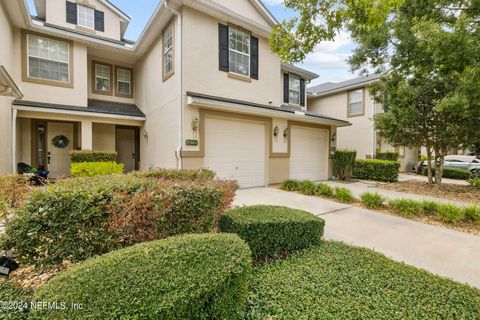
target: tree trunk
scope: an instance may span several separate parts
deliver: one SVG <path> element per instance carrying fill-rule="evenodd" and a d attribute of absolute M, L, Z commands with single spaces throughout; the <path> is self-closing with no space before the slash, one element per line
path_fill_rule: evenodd
<path fill-rule="evenodd" d="M 432 152 L 431 147 L 427 146 L 426 148 L 427 154 L 428 173 L 428 182 L 429 184 L 433 184 L 434 183 L 433 179 L 432 168 Z M 423 175 L 423 172 L 422 173 Z"/>

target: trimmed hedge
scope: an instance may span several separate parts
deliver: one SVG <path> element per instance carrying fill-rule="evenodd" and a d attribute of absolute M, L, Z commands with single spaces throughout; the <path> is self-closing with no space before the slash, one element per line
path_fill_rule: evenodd
<path fill-rule="evenodd" d="M 374 159 L 358 159 L 355 163 L 355 167 L 353 173 L 353 177 L 357 179 L 368 180 L 380 181 L 385 182 L 394 182 L 398 181 L 399 170 L 400 168 L 400 163 L 395 161 L 382 160 Z"/>
<path fill-rule="evenodd" d="M 478 188 L 480 188 L 480 179 L 471 179 L 468 181 L 471 186 Z"/>
<path fill-rule="evenodd" d="M 390 151 L 386 151 L 382 152 L 381 151 L 377 151 L 375 155 L 375 158 L 380 160 L 397 161 L 398 161 L 399 155 L 399 153 Z"/>
<path fill-rule="evenodd" d="M 340 180 L 349 180 L 352 176 L 355 164 L 355 161 L 357 152 L 354 150 L 336 150 L 334 156 L 334 175 Z"/>
<path fill-rule="evenodd" d="M 85 150 L 81 150 L 83 151 L 74 151 L 70 152 L 70 154 L 71 162 L 75 163 L 80 162 L 115 162 L 117 158 L 117 153 L 115 152 L 104 152 Z"/>
<path fill-rule="evenodd" d="M 91 177 L 101 175 L 122 174 L 124 171 L 124 163 L 108 162 L 75 162 L 70 165 L 70 172 L 72 177 Z"/>
<path fill-rule="evenodd" d="M 319 244 L 323 235 L 325 222 L 321 219 L 306 211 L 277 206 L 258 205 L 229 210 L 221 217 L 220 224 L 220 231 L 225 232 L 236 233 L 247 242 L 251 249 L 254 258 L 269 257 L 275 256 L 285 251 L 296 250 Z"/>
<path fill-rule="evenodd" d="M 5 280 L 0 277 L 0 304 L 4 303 L 7 305 L 0 305 L 0 319 L 5 320 L 22 320 L 27 319 L 28 313 L 30 308 L 31 294 L 30 292 L 20 287 L 14 282 L 10 280 Z"/>
<path fill-rule="evenodd" d="M 173 180 L 186 180 L 190 181 L 203 180 L 213 180 L 215 177 L 215 172 L 207 169 L 190 170 L 185 169 L 181 170 L 159 169 L 155 169 L 146 171 L 139 172 L 135 172 L 134 175 L 140 177 L 160 179 Z"/>
<path fill-rule="evenodd" d="M 444 167 L 442 176 L 443 178 L 447 178 L 461 180 L 466 180 L 470 179 L 471 175 L 470 171 L 465 169 Z M 424 176 L 428 176 L 428 168 L 426 167 L 424 168 L 423 169 L 423 174 Z M 435 175 L 435 171 L 436 170 L 432 169 L 432 175 Z"/>
<path fill-rule="evenodd" d="M 83 310 L 74 310 L 70 308 L 63 310 L 32 310 L 31 314 L 34 318 L 53 319 L 240 319 L 242 314 L 248 291 L 248 282 L 252 269 L 251 252 L 247 245 L 238 236 L 231 234 L 202 234 L 175 237 L 153 242 L 140 244 L 91 259 L 72 268 L 57 276 L 35 293 L 35 301 L 65 301 L 83 304 Z"/>
<path fill-rule="evenodd" d="M 137 243 L 155 240 L 185 232 L 208 232 L 216 229 L 220 217 L 233 200 L 237 184 L 226 181 L 193 182 L 183 181 L 158 181 L 154 179 L 139 178 L 132 175 L 111 175 L 88 178 L 74 178 L 62 180 L 46 189 L 39 189 L 32 193 L 31 197 L 16 215 L 5 224 L 6 237 L 1 245 L 1 249 L 14 249 L 20 261 L 36 265 L 61 264 L 63 260 L 76 262 L 123 247 Z"/>
<path fill-rule="evenodd" d="M 392 260 L 381 254 L 369 249 L 355 247 L 339 242 L 325 241 L 319 246 L 297 252 L 283 260 L 270 264 L 264 264 L 255 268 L 250 290 L 246 315 L 245 319 L 297 319 L 364 320 L 382 319 L 389 320 L 448 320 L 459 319 L 468 320 L 480 319 L 480 290 L 433 274 L 423 270 Z"/>

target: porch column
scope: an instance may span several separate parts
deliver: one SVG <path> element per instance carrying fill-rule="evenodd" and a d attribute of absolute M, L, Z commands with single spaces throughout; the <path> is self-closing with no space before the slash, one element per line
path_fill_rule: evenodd
<path fill-rule="evenodd" d="M 13 108 L 12 109 L 11 130 L 11 150 L 12 172 L 13 174 L 17 173 L 17 163 L 16 154 L 17 140 L 16 136 L 17 130 L 16 125 L 17 113 L 17 109 Z"/>
<path fill-rule="evenodd" d="M 93 150 L 93 136 L 92 121 L 88 120 L 85 120 L 81 122 L 81 149 L 84 150 Z"/>

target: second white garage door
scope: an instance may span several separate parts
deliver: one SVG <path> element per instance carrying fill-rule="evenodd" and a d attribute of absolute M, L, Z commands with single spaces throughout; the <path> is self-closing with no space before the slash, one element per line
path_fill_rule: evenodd
<path fill-rule="evenodd" d="M 238 180 L 240 187 L 249 187 L 266 186 L 266 158 L 265 125 L 260 123 L 232 120 L 228 119 L 206 118 L 205 123 L 205 167 L 214 170 L 219 178 Z"/>
<path fill-rule="evenodd" d="M 292 126 L 291 131 L 291 145 L 290 149 L 291 153 L 290 162 L 290 177 L 293 179 L 308 179 L 316 181 L 321 180 L 326 180 L 328 175 L 328 130 L 305 127 L 300 127 Z"/>

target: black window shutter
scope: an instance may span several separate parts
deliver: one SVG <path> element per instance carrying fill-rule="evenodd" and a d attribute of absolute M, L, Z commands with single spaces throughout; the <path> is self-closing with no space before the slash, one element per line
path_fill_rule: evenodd
<path fill-rule="evenodd" d="M 289 74 L 285 73 L 284 76 L 284 103 L 289 103 Z"/>
<path fill-rule="evenodd" d="M 258 67 L 259 69 L 259 47 L 258 38 L 251 36 L 250 39 L 251 51 L 250 62 L 251 74 L 251 78 L 254 79 L 258 80 L 259 78 Z"/>
<path fill-rule="evenodd" d="M 219 70 L 227 72 L 229 72 L 229 30 L 228 26 L 220 24 L 219 25 Z"/>
<path fill-rule="evenodd" d="M 67 1 L 66 4 L 66 19 L 67 23 L 76 24 L 77 24 L 77 5 L 78 4 Z"/>
<path fill-rule="evenodd" d="M 304 79 L 300 79 L 300 104 L 303 108 L 305 105 L 305 81 Z"/>
<path fill-rule="evenodd" d="M 104 32 L 104 12 L 96 10 L 95 11 L 95 30 L 99 31 Z"/>

